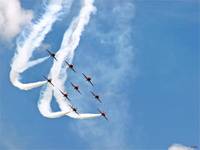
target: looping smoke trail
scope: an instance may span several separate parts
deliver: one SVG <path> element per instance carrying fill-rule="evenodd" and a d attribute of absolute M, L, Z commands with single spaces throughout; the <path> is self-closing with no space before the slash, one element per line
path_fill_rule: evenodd
<path fill-rule="evenodd" d="M 72 61 L 74 54 L 74 52 L 78 45 L 80 40 L 80 37 L 83 31 L 85 26 L 89 23 L 90 15 L 96 11 L 96 9 L 93 5 L 94 0 L 84 0 L 80 12 L 79 16 L 75 17 L 72 22 L 68 30 L 65 32 L 63 40 L 60 49 L 56 54 L 58 61 L 54 61 L 53 67 L 52 67 L 50 72 L 48 76 L 52 78 L 52 82 L 60 89 L 63 90 L 64 88 L 64 84 L 67 78 L 66 69 L 66 68 L 63 64 L 66 59 L 70 62 Z M 58 116 L 58 112 L 56 112 L 57 114 L 55 115 L 50 108 L 51 99 L 49 94 L 53 92 L 51 90 L 51 86 L 47 86 L 47 88 L 43 91 L 42 91 L 39 103 L 38 102 L 38 107 L 41 113 L 46 117 L 60 117 L 64 115 L 68 115 L 69 116 L 73 118 L 80 119 L 93 118 L 98 117 L 101 115 L 99 114 L 80 114 L 78 115 L 74 112 L 67 113 L 72 109 L 69 106 L 69 101 L 66 101 L 66 100 L 61 93 L 57 90 L 53 91 L 54 95 L 59 106 L 62 111 L 60 112 L 60 116 Z M 65 114 L 63 114 L 63 112 L 68 112 Z M 44 108 L 48 108 L 49 109 L 44 109 Z"/>
<path fill-rule="evenodd" d="M 41 81 L 33 83 L 27 83 L 25 84 L 20 82 L 20 74 L 24 72 L 25 70 L 46 60 L 46 58 L 41 58 L 41 59 L 30 62 L 30 59 L 34 50 L 38 47 L 40 46 L 46 35 L 51 29 L 53 24 L 57 19 L 63 7 L 62 2 L 62 0 L 58 1 L 54 0 L 49 3 L 49 4 L 46 9 L 46 11 L 39 21 L 35 24 L 30 25 L 30 32 L 28 35 L 22 34 L 23 37 L 19 37 L 19 41 L 17 43 L 17 52 L 16 52 L 11 65 L 10 78 L 11 81 L 13 85 L 23 90 L 27 90 L 38 87 L 43 85 L 47 82 L 45 81 Z"/>
<path fill-rule="evenodd" d="M 12 84 L 20 89 L 25 90 L 29 90 L 43 85 L 47 83 L 46 81 L 40 81 L 32 83 L 21 83 L 20 81 L 21 73 L 30 68 L 46 60 L 46 57 L 42 58 L 32 61 L 30 61 L 32 54 L 35 49 L 40 46 L 46 35 L 51 29 L 53 24 L 58 18 L 61 13 L 63 13 L 64 9 L 69 10 L 73 1 L 74 0 L 51 0 L 47 6 L 44 14 L 37 23 L 30 25 L 30 32 L 28 35 L 22 34 L 21 37 L 17 43 L 17 52 L 16 52 L 11 65 L 10 78 Z M 66 81 L 67 77 L 66 69 L 62 66 L 66 58 L 71 62 L 74 55 L 74 51 L 78 45 L 80 40 L 81 33 L 83 32 L 85 25 L 87 25 L 89 21 L 91 13 L 95 12 L 96 9 L 93 5 L 94 0 L 83 0 L 82 7 L 79 16 L 74 19 L 71 24 L 69 28 L 65 33 L 60 50 L 56 54 L 58 61 L 54 62 L 53 66 L 49 74 L 49 77 L 52 77 L 52 81 L 59 89 L 63 90 L 65 81 Z M 54 90 L 48 83 L 44 90 L 41 91 L 40 99 L 38 103 L 38 107 L 42 115 L 49 118 L 55 118 L 60 117 L 66 115 L 77 119 L 81 119 L 99 117 L 100 114 L 77 114 L 73 112 L 69 106 L 70 103 L 55 89 Z M 57 112 L 53 112 L 50 105 L 53 95 L 55 96 L 61 110 Z"/>

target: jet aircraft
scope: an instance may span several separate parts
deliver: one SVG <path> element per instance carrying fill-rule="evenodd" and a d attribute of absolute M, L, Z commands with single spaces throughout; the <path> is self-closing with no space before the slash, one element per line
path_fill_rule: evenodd
<path fill-rule="evenodd" d="M 68 93 L 64 92 L 63 91 L 59 89 L 60 92 L 64 97 L 70 101 L 71 101 L 68 96 Z"/>
<path fill-rule="evenodd" d="M 108 119 L 105 112 L 102 112 L 99 108 L 98 111 L 101 115 L 102 116 L 107 120 L 108 120 Z"/>
<path fill-rule="evenodd" d="M 71 105 L 69 105 L 72 110 L 77 114 L 79 115 L 79 112 L 77 110 L 77 108 L 76 108 Z"/>
<path fill-rule="evenodd" d="M 45 76 L 43 76 L 47 82 L 53 86 L 54 88 L 54 84 L 52 83 L 52 79 L 48 78 Z"/>
<path fill-rule="evenodd" d="M 100 102 L 101 103 L 103 102 L 100 100 L 100 96 L 91 91 L 91 93 L 94 97 L 94 98 Z"/>
<path fill-rule="evenodd" d="M 46 50 L 52 58 L 56 60 L 57 62 L 57 58 L 55 56 L 56 54 L 48 50 Z"/>
<path fill-rule="evenodd" d="M 69 63 L 66 61 L 65 62 L 72 71 L 76 72 L 74 68 L 74 65 Z"/>
<path fill-rule="evenodd" d="M 92 80 L 92 78 L 88 76 L 86 76 L 83 72 L 82 74 L 86 80 L 87 81 L 93 86 L 94 86 L 91 80 Z"/>
<path fill-rule="evenodd" d="M 71 82 L 72 87 L 78 92 L 81 94 L 80 89 L 79 91 L 79 86 L 74 84 Z"/>

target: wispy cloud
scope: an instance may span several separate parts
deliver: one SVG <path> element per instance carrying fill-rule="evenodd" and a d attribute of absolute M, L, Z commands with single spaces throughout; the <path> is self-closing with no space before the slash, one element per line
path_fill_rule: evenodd
<path fill-rule="evenodd" d="M 0 38 L 4 40 L 10 40 L 14 37 L 20 32 L 22 28 L 25 24 L 30 23 L 31 20 L 33 16 L 33 14 L 31 10 L 26 10 L 22 8 L 19 0 L 0 0 Z"/>
<path fill-rule="evenodd" d="M 112 46 L 111 55 L 107 55 L 104 59 L 99 60 L 90 57 L 88 61 L 91 62 L 98 61 L 92 71 L 96 72 L 95 77 L 99 80 L 95 83 L 98 85 L 102 83 L 105 83 L 103 90 L 103 96 L 105 100 L 103 107 L 107 112 L 110 119 L 108 122 L 104 122 L 104 120 L 86 121 L 82 122 L 78 122 L 74 128 L 74 123 L 72 128 L 76 130 L 85 141 L 94 149 L 100 149 L 104 148 L 109 149 L 114 148 L 121 149 L 130 148 L 127 142 L 127 128 L 132 116 L 130 116 L 129 111 L 129 101 L 124 92 L 121 91 L 122 87 L 123 87 L 122 83 L 126 83 L 124 79 L 128 79 L 130 76 L 135 76 L 134 72 L 134 68 L 130 68 L 130 64 L 132 64 L 134 60 L 134 48 L 132 42 L 132 23 L 134 16 L 135 9 L 134 8 L 134 4 L 130 2 L 125 2 L 121 3 L 118 1 L 111 3 L 109 1 L 109 5 L 112 5 L 111 9 L 103 9 L 104 5 L 108 5 L 104 2 L 100 1 L 96 2 L 97 10 L 97 14 L 92 25 L 87 31 L 93 35 L 101 41 L 101 43 L 104 47 L 108 47 Z M 108 25 L 112 23 L 112 27 L 106 32 L 102 31 L 101 25 L 106 24 Z M 91 72 L 86 68 L 83 70 Z"/>
<path fill-rule="evenodd" d="M 171 145 L 168 149 L 169 150 L 194 150 L 194 148 L 190 147 L 180 144 L 175 144 Z"/>

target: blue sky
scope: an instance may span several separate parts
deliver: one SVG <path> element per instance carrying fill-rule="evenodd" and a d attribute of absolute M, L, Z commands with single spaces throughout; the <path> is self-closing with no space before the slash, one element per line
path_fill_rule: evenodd
<path fill-rule="evenodd" d="M 110 119 L 107 123 L 104 119 L 84 120 L 76 120 L 66 117 L 55 119 L 46 119 L 38 112 L 37 103 L 39 96 L 40 88 L 27 91 L 22 91 L 14 87 L 9 80 L 10 63 L 15 51 L 15 38 L 10 42 L 0 41 L 0 66 L 1 70 L 0 79 L 0 111 L 1 115 L 0 128 L 0 149 L 28 149 L 32 150 L 39 149 L 129 149 L 140 149 L 145 150 L 154 149 L 163 150 L 168 148 L 170 144 L 178 143 L 186 145 L 198 145 L 199 137 L 198 133 L 199 119 L 198 92 L 198 40 L 199 30 L 198 5 L 197 1 L 177 0 L 153 0 L 149 1 L 145 0 L 112 0 L 110 1 L 96 0 L 95 5 L 98 11 L 92 17 L 83 34 L 75 55 L 74 62 L 79 70 L 86 72 L 94 76 L 94 80 L 96 84 L 95 90 L 102 94 L 103 98 L 103 103 L 102 105 L 95 102 L 87 91 L 90 90 L 78 75 L 69 72 L 69 80 L 76 81 L 82 87 L 85 94 L 79 96 L 74 93 L 67 82 L 65 87 L 71 94 L 75 104 L 81 112 L 95 112 L 98 106 L 107 112 Z M 54 25 L 53 29 L 45 38 L 44 43 L 50 44 L 53 51 L 55 51 L 59 48 L 63 34 L 74 16 L 78 15 L 80 8 L 80 1 L 75 1 L 69 14 L 64 16 Z M 50 59 L 43 63 L 25 72 L 22 81 L 27 82 L 40 80 L 42 75 L 48 73 L 53 61 Z M 35 16 L 40 16 L 43 10 L 41 4 L 32 0 L 22 0 L 21 3 L 24 8 L 33 10 Z M 34 56 L 39 57 L 45 56 L 47 52 L 43 51 L 37 51 Z M 58 108 L 54 100 L 52 106 L 56 111 Z"/>

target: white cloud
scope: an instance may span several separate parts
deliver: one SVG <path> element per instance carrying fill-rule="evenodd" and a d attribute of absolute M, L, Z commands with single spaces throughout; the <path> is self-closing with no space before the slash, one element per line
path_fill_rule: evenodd
<path fill-rule="evenodd" d="M 101 83 L 106 83 L 102 93 L 103 93 L 103 106 L 100 107 L 108 113 L 109 122 L 102 120 L 78 122 L 74 127 L 74 123 L 72 128 L 79 132 L 80 136 L 86 141 L 87 140 L 89 145 L 91 149 L 133 149 L 132 145 L 128 144 L 129 140 L 127 136 L 129 126 L 133 116 L 129 114 L 129 102 L 125 92 L 121 92 L 120 84 L 125 80 L 130 73 L 132 77 L 136 75 L 134 68 L 131 68 L 134 60 L 134 56 L 135 52 L 131 37 L 133 28 L 132 27 L 132 20 L 134 19 L 135 11 L 134 4 L 130 2 L 123 2 L 123 4 L 116 1 L 113 3 L 107 2 L 114 7 L 111 9 L 103 9 L 106 4 L 105 1 L 96 1 L 97 5 L 97 14 L 91 21 L 91 25 L 86 32 L 87 32 L 99 39 L 104 47 L 112 47 L 112 55 L 106 56 L 104 60 L 96 59 L 92 57 L 86 58 L 88 62 L 92 62 L 97 61 L 94 68 L 84 68 L 84 72 L 97 72 L 95 76 L 98 81 L 94 81 L 96 85 L 101 85 Z M 108 26 L 110 30 L 103 31 Z M 109 65 L 109 71 L 107 70 Z"/>
<path fill-rule="evenodd" d="M 25 24 L 30 22 L 33 16 L 32 11 L 28 10 L 25 10 L 21 7 L 20 2 L 19 0 L 0 0 L 0 38 L 6 40 L 10 40 L 18 34 L 21 30 L 21 29 Z"/>
<path fill-rule="evenodd" d="M 179 144 L 175 144 L 171 145 L 168 149 L 169 150 L 194 150 L 194 148 L 186 146 Z"/>

